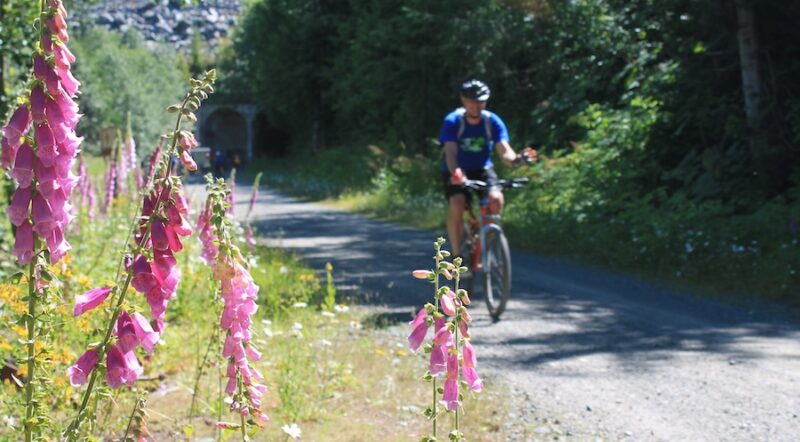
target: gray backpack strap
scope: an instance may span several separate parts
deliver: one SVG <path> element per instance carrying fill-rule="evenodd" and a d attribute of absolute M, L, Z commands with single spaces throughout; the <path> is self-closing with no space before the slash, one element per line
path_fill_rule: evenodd
<path fill-rule="evenodd" d="M 485 132 L 489 141 L 493 140 L 492 132 L 491 119 L 491 112 L 487 111 L 488 110 L 483 110 L 482 113 L 482 118 L 484 122 L 485 126 Z"/>
<path fill-rule="evenodd" d="M 462 107 L 457 110 L 459 117 L 459 127 L 457 133 L 457 137 L 456 137 L 460 142 L 461 136 L 462 136 L 465 129 L 465 120 L 464 116 L 466 111 L 465 108 Z"/>

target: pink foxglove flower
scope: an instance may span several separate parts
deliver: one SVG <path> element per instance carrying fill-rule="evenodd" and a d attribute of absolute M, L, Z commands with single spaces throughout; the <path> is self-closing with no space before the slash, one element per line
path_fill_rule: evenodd
<path fill-rule="evenodd" d="M 69 69 L 76 59 L 72 52 L 65 46 L 67 45 L 59 44 L 53 47 L 54 56 L 54 60 L 56 64 L 59 68 L 65 69 Z"/>
<path fill-rule="evenodd" d="M 133 277 L 131 283 L 136 290 L 141 293 L 146 293 L 158 286 L 159 282 L 152 273 L 151 266 L 146 257 L 140 254 L 135 260 L 133 264 Z"/>
<path fill-rule="evenodd" d="M 429 369 L 431 376 L 436 376 L 444 374 L 447 355 L 447 346 L 452 339 L 452 335 L 445 325 L 445 321 L 441 318 L 437 318 L 435 321 L 434 330 L 435 332 L 432 349 L 430 357 Z"/>
<path fill-rule="evenodd" d="M 412 328 L 412 333 L 408 336 L 409 346 L 413 353 L 417 351 L 426 337 L 429 326 L 430 326 L 427 320 L 428 312 L 426 308 L 422 308 L 418 313 L 413 321 L 409 323 Z"/>
<path fill-rule="evenodd" d="M 448 410 L 452 411 L 457 409 L 460 407 L 458 383 L 459 371 L 458 354 L 452 348 L 454 344 L 451 342 L 448 346 L 446 368 L 447 366 L 447 376 L 445 381 L 444 390 L 441 402 Z"/>
<path fill-rule="evenodd" d="M 138 377 L 142 374 L 143 370 L 136 357 L 133 351 L 126 352 L 122 352 L 118 345 L 114 345 L 109 348 L 107 355 L 107 370 L 105 378 L 109 386 L 113 388 L 118 388 L 124 384 L 132 386 Z"/>
<path fill-rule="evenodd" d="M 37 85 L 31 91 L 30 97 L 31 115 L 33 122 L 40 125 L 46 122 L 47 118 L 46 113 L 46 96 L 42 87 Z"/>
<path fill-rule="evenodd" d="M 112 287 L 101 287 L 90 290 L 83 294 L 75 296 L 75 306 L 73 310 L 73 315 L 78 316 L 101 305 L 107 298 L 112 291 Z"/>
<path fill-rule="evenodd" d="M 114 334 L 118 337 L 118 341 L 117 345 L 122 353 L 126 353 L 134 351 L 139 346 L 145 348 L 148 352 L 152 352 L 156 343 L 159 341 L 160 334 L 154 330 L 150 324 L 144 316 L 137 312 L 132 315 L 128 314 L 126 310 L 122 310 L 115 325 Z"/>
<path fill-rule="evenodd" d="M 3 129 L 3 136 L 8 141 L 10 148 L 15 148 L 19 146 L 21 137 L 29 130 L 31 122 L 31 117 L 29 109 L 27 105 L 24 104 L 19 106 L 12 116 L 8 124 Z"/>
<path fill-rule="evenodd" d="M 33 163 L 34 153 L 30 145 L 26 142 L 21 145 L 16 154 L 14 166 L 10 174 L 18 183 L 19 187 L 26 188 L 30 186 L 33 178 Z"/>
<path fill-rule="evenodd" d="M 156 344 L 160 338 L 160 334 L 154 330 L 149 322 L 144 316 L 137 312 L 135 312 L 131 317 L 135 331 L 137 337 L 141 346 L 149 352 L 153 352 Z"/>
<path fill-rule="evenodd" d="M 199 145 L 197 141 L 192 133 L 188 131 L 180 131 L 180 144 L 183 149 L 189 151 Z"/>
<path fill-rule="evenodd" d="M 467 322 L 462 320 L 458 322 L 458 326 L 460 334 L 465 338 L 470 338 L 471 336 Z"/>
<path fill-rule="evenodd" d="M 35 253 L 34 249 L 33 226 L 26 218 L 21 225 L 17 227 L 14 249 L 13 252 L 17 259 L 20 265 L 24 265 L 29 264 Z"/>
<path fill-rule="evenodd" d="M 184 151 L 179 155 L 179 159 L 183 165 L 187 170 L 192 172 L 197 170 L 197 165 L 191 155 L 188 151 Z"/>
<path fill-rule="evenodd" d="M 1 149 L 0 156 L 0 167 L 6 169 L 10 167 L 13 163 L 17 153 L 17 146 L 12 146 L 8 138 L 3 138 L 0 142 Z"/>
<path fill-rule="evenodd" d="M 98 358 L 98 352 L 96 348 L 93 348 L 83 353 L 76 362 L 76 363 L 67 370 L 67 373 L 70 379 L 70 384 L 74 387 L 82 385 L 87 381 L 88 376 L 97 364 Z"/>
<path fill-rule="evenodd" d="M 462 351 L 463 351 L 463 372 L 464 378 L 467 383 L 469 389 L 476 392 L 480 392 L 483 388 L 483 382 L 476 371 L 476 366 L 477 362 L 475 352 L 473 347 L 469 341 L 465 341 Z"/>
<path fill-rule="evenodd" d="M 197 165 L 191 155 L 191 150 L 199 145 L 193 134 L 188 131 L 184 130 L 180 132 L 180 148 L 179 159 L 185 168 L 190 171 L 197 171 Z"/>
<path fill-rule="evenodd" d="M 441 296 L 440 301 L 440 305 L 442 309 L 443 313 L 449 316 L 455 315 L 456 311 L 455 294 L 452 290 L 448 290 L 448 292 Z"/>
<path fill-rule="evenodd" d="M 447 410 L 453 411 L 458 409 L 461 404 L 458 397 L 459 395 L 458 380 L 456 379 L 446 378 L 444 385 L 444 389 L 442 399 L 440 402 L 445 406 Z"/>
<path fill-rule="evenodd" d="M 30 211 L 29 207 L 30 205 L 32 193 L 32 189 L 29 187 L 27 188 L 19 188 L 14 194 L 11 202 L 7 209 L 8 214 L 12 224 L 18 227 L 25 221 L 28 219 Z"/>
<path fill-rule="evenodd" d="M 140 342 L 139 336 L 137 336 L 133 321 L 130 315 L 123 309 L 120 314 L 114 327 L 113 333 L 117 338 L 117 345 L 119 349 L 123 354 L 134 351 L 139 346 Z"/>

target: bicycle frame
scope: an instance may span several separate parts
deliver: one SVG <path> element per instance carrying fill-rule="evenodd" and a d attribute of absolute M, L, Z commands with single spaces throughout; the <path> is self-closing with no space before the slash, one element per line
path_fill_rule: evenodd
<path fill-rule="evenodd" d="M 486 272 L 490 270 L 483 267 L 483 263 L 487 262 L 486 255 L 486 236 L 491 231 L 502 233 L 502 229 L 499 223 L 502 215 L 489 213 L 488 202 L 481 199 L 480 204 L 480 222 L 477 218 L 471 206 L 467 211 L 470 224 L 473 228 L 477 227 L 479 240 L 479 248 L 473 246 L 472 255 L 472 271 L 482 271 Z M 470 233 L 474 235 L 474 231 Z"/>

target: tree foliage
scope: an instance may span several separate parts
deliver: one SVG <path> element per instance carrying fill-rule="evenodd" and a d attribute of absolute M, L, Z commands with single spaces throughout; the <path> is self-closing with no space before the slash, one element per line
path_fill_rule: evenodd
<path fill-rule="evenodd" d="M 611 199 L 618 199 L 620 188 L 638 188 L 623 195 L 635 199 L 652 189 L 662 189 L 661 195 L 681 194 L 693 201 L 718 200 L 738 211 L 754 210 L 754 206 L 784 194 L 800 182 L 800 83 L 799 46 L 786 43 L 800 39 L 795 23 L 800 16 L 797 3 L 766 0 L 755 2 L 698 2 L 687 0 L 578 0 L 566 2 L 541 0 L 443 1 L 312 0 L 292 1 L 254 0 L 246 13 L 224 66 L 232 86 L 253 93 L 302 144 L 322 138 L 329 145 L 349 145 L 367 141 L 406 146 L 409 151 L 433 155 L 424 139 L 435 137 L 443 115 L 457 104 L 455 88 L 461 78 L 481 76 L 493 87 L 491 107 L 504 117 L 517 143 L 541 143 L 549 153 L 570 154 L 576 146 L 601 148 L 605 157 L 615 159 L 607 166 L 618 169 L 613 182 L 603 181 Z M 757 35 L 757 64 L 762 82 L 758 125 L 749 125 L 745 115 L 737 6 L 741 3 L 752 9 Z M 614 126 L 604 139 L 595 136 L 603 125 Z"/>
<path fill-rule="evenodd" d="M 76 56 L 75 75 L 82 83 L 79 99 L 81 110 L 85 115 L 80 126 L 80 133 L 91 142 L 96 142 L 103 128 L 125 128 L 129 113 L 135 137 L 143 147 L 143 151 L 153 148 L 159 134 L 165 131 L 162 120 L 151 116 L 162 114 L 167 106 L 178 99 L 182 93 L 184 73 L 179 69 L 178 56 L 172 51 L 162 47 L 148 48 L 137 32 L 132 29 L 120 35 L 95 27 L 74 38 L 71 47 Z"/>
<path fill-rule="evenodd" d="M 0 0 L 0 115 L 4 116 L 10 106 L 9 102 L 16 96 L 23 86 L 31 64 L 31 58 L 34 42 L 30 39 L 31 23 L 38 12 L 37 3 L 23 0 Z"/>

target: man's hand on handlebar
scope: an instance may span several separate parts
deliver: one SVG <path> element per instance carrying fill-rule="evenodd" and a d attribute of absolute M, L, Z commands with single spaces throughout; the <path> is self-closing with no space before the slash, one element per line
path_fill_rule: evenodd
<path fill-rule="evenodd" d="M 537 151 L 530 147 L 526 147 L 521 150 L 517 157 L 512 163 L 514 166 L 529 165 L 537 161 L 538 158 Z"/>
<path fill-rule="evenodd" d="M 455 169 L 455 171 L 451 174 L 450 181 L 452 185 L 457 186 L 463 185 L 465 183 L 466 179 L 465 175 L 460 167 Z"/>

